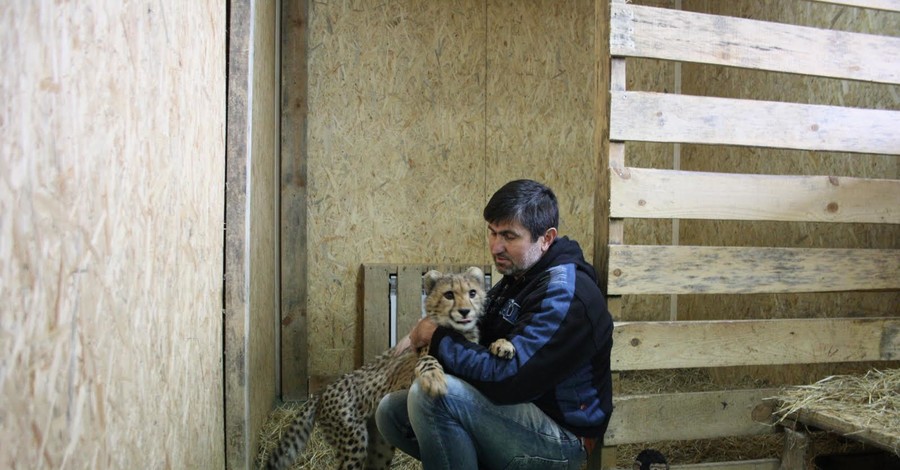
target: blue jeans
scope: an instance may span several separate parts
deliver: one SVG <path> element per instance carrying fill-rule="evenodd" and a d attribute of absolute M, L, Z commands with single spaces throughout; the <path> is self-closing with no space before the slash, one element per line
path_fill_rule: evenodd
<path fill-rule="evenodd" d="M 422 462 L 423 470 L 514 469 L 579 469 L 587 456 L 579 438 L 558 425 L 533 404 L 499 405 L 493 403 L 465 381 L 447 375 L 448 392 L 446 396 L 432 399 L 414 382 L 410 389 L 389 394 L 380 401 L 375 417 L 379 431 L 391 444 Z"/>

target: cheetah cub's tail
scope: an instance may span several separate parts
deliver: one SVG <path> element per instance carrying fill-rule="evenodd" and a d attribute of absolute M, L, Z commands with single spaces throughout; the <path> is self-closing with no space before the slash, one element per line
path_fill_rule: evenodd
<path fill-rule="evenodd" d="M 269 470 L 281 470 L 289 468 L 293 463 L 304 451 L 312 433 L 319 398 L 316 396 L 311 398 L 302 406 L 297 415 L 284 432 L 276 448 L 272 450 L 265 468 Z"/>

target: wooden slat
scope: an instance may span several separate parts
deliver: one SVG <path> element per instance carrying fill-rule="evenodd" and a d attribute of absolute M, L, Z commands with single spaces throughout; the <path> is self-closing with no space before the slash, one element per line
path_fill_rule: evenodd
<path fill-rule="evenodd" d="M 824 222 L 883 223 L 900 224 L 900 180 L 893 180 L 824 176 L 760 175 L 712 173 L 634 168 L 620 168 L 610 172 L 610 186 L 611 190 L 610 217 L 667 218 L 731 220 L 756 220 Z"/>
<path fill-rule="evenodd" d="M 675 465 L 669 466 L 673 470 L 779 470 L 781 461 L 772 457 L 767 459 L 760 459 L 741 461 L 713 462 L 695 464 Z"/>
<path fill-rule="evenodd" d="M 775 458 L 768 458 L 766 459 L 759 459 L 739 461 L 726 461 L 690 464 L 669 465 L 671 470 L 779 470 L 781 461 Z M 632 468 L 611 467 L 615 470 L 632 470 Z"/>
<path fill-rule="evenodd" d="M 892 84 L 900 84 L 900 38 L 814 28 L 740 18 L 626 4 L 612 4 L 611 11 L 610 49 L 613 56 L 641 57 L 711 64 Z"/>
<path fill-rule="evenodd" d="M 644 141 L 731 145 L 847 152 L 887 154 L 900 155 L 900 111 L 848 108 L 844 107 L 692 96 L 645 92 L 613 92 L 611 96 L 610 139 L 621 141 Z"/>
<path fill-rule="evenodd" d="M 760 389 L 756 390 L 744 390 L 650 395 L 614 396 L 614 410 L 604 441 L 604 445 L 618 445 L 669 440 L 683 440 L 716 438 L 724 436 L 739 436 L 765 434 L 775 432 L 775 427 L 752 421 L 751 412 L 765 398 L 777 394 L 777 389 Z"/>
<path fill-rule="evenodd" d="M 900 0 L 811 0 L 824 3 L 847 6 L 868 8 L 896 12 L 900 12 Z"/>
<path fill-rule="evenodd" d="M 399 267 L 398 271 L 397 294 L 397 324 L 396 331 L 398 340 L 408 334 L 412 328 L 422 316 L 423 273 L 427 271 L 425 266 L 405 265 Z"/>
<path fill-rule="evenodd" d="M 802 409 L 798 412 L 787 416 L 804 424 L 841 435 L 894 453 L 900 452 L 900 434 L 887 431 L 880 427 L 861 427 L 842 418 L 841 413 L 829 410 L 816 410 Z"/>
<path fill-rule="evenodd" d="M 368 362 L 389 347 L 390 329 L 390 296 L 388 280 L 390 275 L 397 272 L 397 265 L 375 264 L 368 264 L 363 267 L 364 277 L 363 282 L 364 286 L 363 327 L 363 362 Z"/>
<path fill-rule="evenodd" d="M 632 322 L 616 323 L 613 334 L 612 369 L 618 371 L 634 370 L 769 365 L 880 361 L 900 359 L 900 318 L 842 318 L 838 319 L 807 319 L 653 322 Z"/>
<path fill-rule="evenodd" d="M 882 249 L 814 249 L 792 248 L 726 247 L 614 245 L 610 247 L 610 271 L 608 291 L 612 295 L 641 294 L 746 293 L 825 292 L 900 289 L 900 250 Z"/>

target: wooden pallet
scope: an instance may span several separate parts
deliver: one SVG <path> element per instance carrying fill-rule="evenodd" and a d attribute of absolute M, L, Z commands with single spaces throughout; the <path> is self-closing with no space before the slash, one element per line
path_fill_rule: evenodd
<path fill-rule="evenodd" d="M 828 175 L 776 175 L 707 173 L 629 166 L 626 142 L 651 142 L 900 155 L 900 111 L 633 91 L 628 89 L 627 60 L 637 58 L 697 63 L 900 85 L 900 39 L 635 5 L 616 0 L 598 2 L 598 127 L 595 140 L 601 156 L 599 209 L 597 266 L 603 277 L 614 319 L 620 318 L 623 295 L 672 294 L 736 294 L 900 290 L 900 249 L 849 249 L 740 246 L 633 245 L 625 237 L 625 219 L 687 219 L 890 224 L 900 224 L 900 181 Z M 829 318 L 717 321 L 616 322 L 612 368 L 621 371 L 761 365 L 883 361 L 900 360 L 900 313 L 896 310 L 881 318 L 841 318 L 841 312 L 825 312 Z M 762 389 L 615 397 L 615 410 L 602 453 L 592 456 L 591 468 L 609 468 L 615 465 L 615 446 L 624 444 L 744 436 L 777 431 L 751 416 L 774 391 Z M 711 463 L 701 468 L 778 468 L 778 460 Z M 831 2 L 835 3 L 900 12 L 900 1 Z"/>

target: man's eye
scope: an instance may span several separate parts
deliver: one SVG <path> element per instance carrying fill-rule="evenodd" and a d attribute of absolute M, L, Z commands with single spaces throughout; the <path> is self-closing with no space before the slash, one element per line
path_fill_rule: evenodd
<path fill-rule="evenodd" d="M 451 291 L 446 291 L 443 296 L 445 299 L 452 300 L 454 299 L 454 293 Z"/>
<path fill-rule="evenodd" d="M 474 289 L 473 289 L 469 291 L 469 297 L 471 298 L 475 298 L 477 294 L 476 290 Z"/>

